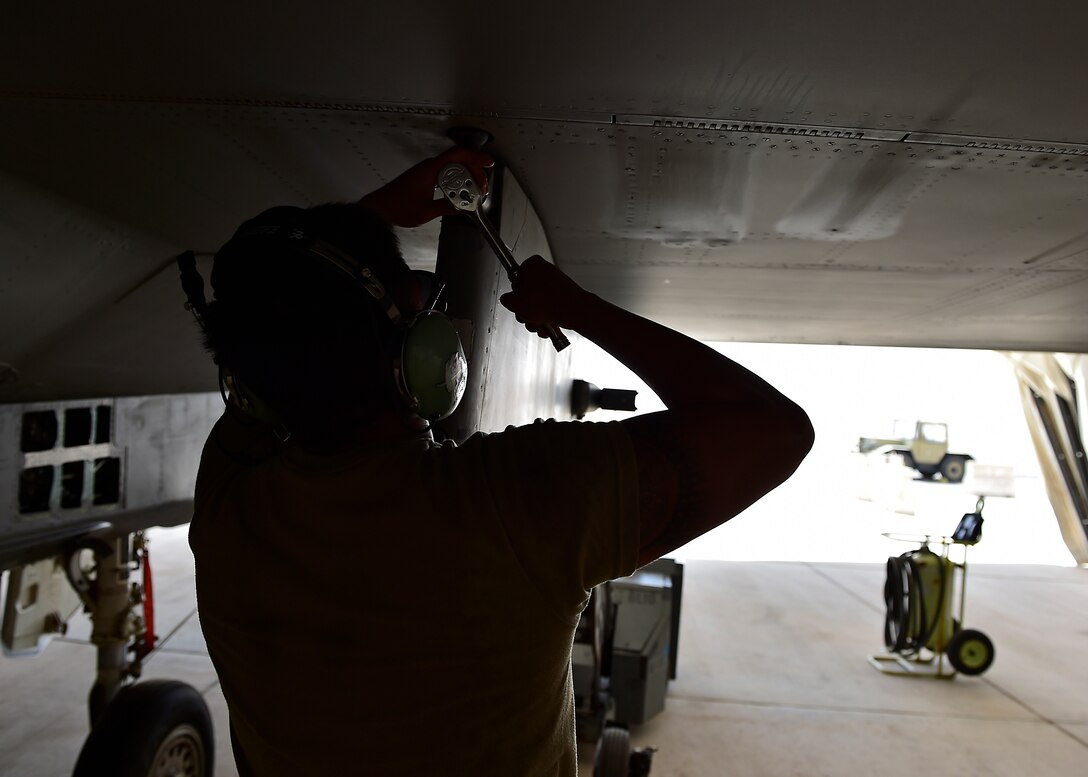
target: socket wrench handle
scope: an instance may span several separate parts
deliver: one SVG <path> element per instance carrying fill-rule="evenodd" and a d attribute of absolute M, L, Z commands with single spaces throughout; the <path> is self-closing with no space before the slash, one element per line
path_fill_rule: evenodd
<path fill-rule="evenodd" d="M 480 207 L 484 196 L 466 166 L 455 163 L 446 166 L 440 173 L 438 187 L 444 196 L 458 211 L 472 215 L 512 283 L 516 280 L 519 268 L 518 262 L 489 219 Z M 549 325 L 545 330 L 551 340 L 556 351 L 561 351 L 570 345 L 569 341 L 559 328 Z"/>
<path fill-rule="evenodd" d="M 491 221 L 478 209 L 473 211 L 472 215 L 479 226 L 486 240 L 489 244 L 505 270 L 512 284 L 517 277 L 520 266 L 513 254 L 499 235 Z"/>

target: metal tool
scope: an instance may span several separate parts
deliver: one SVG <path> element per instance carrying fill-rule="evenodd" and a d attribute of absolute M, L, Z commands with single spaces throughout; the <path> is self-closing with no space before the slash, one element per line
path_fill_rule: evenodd
<path fill-rule="evenodd" d="M 512 284 L 517 279 L 519 265 L 512 252 L 502 239 L 488 217 L 481 211 L 480 206 L 485 196 L 465 166 L 457 163 L 446 166 L 440 173 L 438 186 L 448 201 L 459 211 L 473 216 L 506 272 Z M 559 328 L 550 325 L 545 329 L 557 352 L 561 351 L 569 345 L 569 341 Z"/>

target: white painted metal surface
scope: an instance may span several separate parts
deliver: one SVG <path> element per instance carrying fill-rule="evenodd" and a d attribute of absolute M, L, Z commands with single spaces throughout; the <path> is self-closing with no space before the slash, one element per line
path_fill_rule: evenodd
<path fill-rule="evenodd" d="M 1077 89 L 1088 69 L 1084 6 L 1045 0 L 1030 7 L 1004 2 L 982 8 L 965 0 L 906 8 L 850 0 L 824 9 L 797 1 L 736 6 L 710 2 L 517 5 L 507 3 L 295 4 L 274 0 L 256 12 L 207 4 L 68 9 L 53 14 L 31 6 L 10 9 L 0 36 L 0 360 L 19 372 L 3 371 L 0 401 L 212 390 L 215 378 L 184 313 L 171 259 L 183 247 L 213 253 L 241 220 L 268 206 L 356 198 L 447 143 L 443 131 L 452 124 L 474 123 L 496 136 L 491 148 L 516 174 L 540 214 L 557 263 L 593 290 L 622 305 L 707 339 L 949 346 L 1083 352 L 1088 348 L 1088 108 Z M 433 227 L 405 241 L 415 263 L 434 251 Z"/>
<path fill-rule="evenodd" d="M 49 403 L 0 405 L 0 562 L 19 555 L 22 548 L 40 545 L 47 548 L 70 534 L 70 528 L 130 521 L 140 528 L 149 525 L 173 525 L 191 518 L 191 502 L 200 454 L 212 425 L 222 412 L 222 400 L 217 393 L 190 395 L 141 397 Z M 71 410 L 111 408 L 108 425 L 97 444 L 71 445 L 65 434 L 66 417 Z M 55 414 L 59 431 L 50 445 L 24 451 L 23 427 L 33 413 Z M 27 470 L 46 470 L 44 479 L 26 479 Z M 69 480 L 78 481 L 73 489 Z"/>

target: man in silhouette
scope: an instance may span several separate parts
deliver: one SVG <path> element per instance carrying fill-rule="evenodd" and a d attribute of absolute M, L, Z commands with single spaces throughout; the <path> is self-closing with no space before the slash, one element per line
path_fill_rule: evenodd
<path fill-rule="evenodd" d="M 577 772 L 570 653 L 574 631 L 591 587 L 631 572 L 731 518 L 791 475 L 812 445 L 812 430 L 805 412 L 759 377 L 691 338 L 606 302 L 539 257 L 529 258 L 502 304 L 542 338 L 548 325 L 575 331 L 597 343 L 644 379 L 668 409 L 614 423 L 545 422 L 472 437 L 462 445 L 436 444 L 403 385 L 397 359 L 409 321 L 426 307 L 426 291 L 401 258 L 390 225 L 414 227 L 453 209 L 432 197 L 439 170 L 452 161 L 466 165 L 483 187 L 490 159 L 476 151 L 454 149 L 421 163 L 356 204 L 273 209 L 246 223 L 216 257 L 212 281 L 216 299 L 200 311 L 206 340 L 232 395 L 203 452 L 191 531 L 201 625 L 229 708 L 234 753 L 241 775 L 573 775 Z"/>

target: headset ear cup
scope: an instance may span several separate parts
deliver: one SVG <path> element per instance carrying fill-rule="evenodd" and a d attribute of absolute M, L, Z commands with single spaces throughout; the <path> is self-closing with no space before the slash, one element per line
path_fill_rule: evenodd
<path fill-rule="evenodd" d="M 431 310 L 422 312 L 413 318 L 405 332 L 397 369 L 398 384 L 409 409 L 421 417 L 431 421 L 441 420 L 454 412 L 463 395 L 467 384 L 467 361 L 455 327 L 450 319 L 440 312 Z"/>

